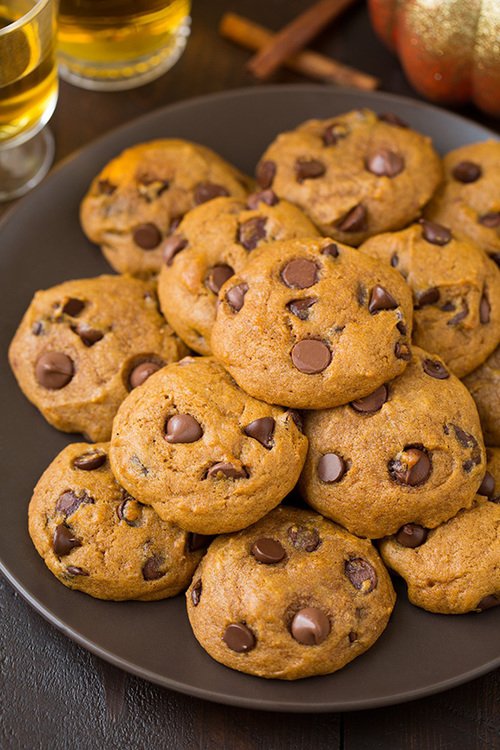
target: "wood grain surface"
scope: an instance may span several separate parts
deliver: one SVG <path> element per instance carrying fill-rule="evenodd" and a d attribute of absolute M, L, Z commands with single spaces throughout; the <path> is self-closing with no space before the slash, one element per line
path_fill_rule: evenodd
<path fill-rule="evenodd" d="M 445 693 L 404 705 L 356 713 L 320 715 L 285 715 L 223 707 L 162 689 L 105 664 L 55 630 L 38 615 L 0 577 L 0 750 L 92 750 L 96 749 L 241 750 L 429 750 L 500 750 L 500 681 L 498 671 Z M 59 103 L 51 124 L 57 143 L 57 161 L 107 131 L 155 108 L 197 95 L 238 87 L 258 85 L 244 69 L 250 53 L 217 36 L 217 25 L 223 13 L 232 10 L 276 31 L 311 3 L 305 0 L 194 0 L 192 34 L 185 53 L 174 69 L 154 83 L 132 91 L 107 94 L 85 91 L 62 83 Z M 382 79 L 381 89 L 418 98 L 408 85 L 395 58 L 374 37 L 363 2 L 348 11 L 310 47 Z M 498 131 L 500 124 L 469 106 L 457 111 Z M 305 79 L 285 69 L 274 75 L 273 82 L 297 82 Z M 411 670 L 412 653 L 400 669 Z"/>

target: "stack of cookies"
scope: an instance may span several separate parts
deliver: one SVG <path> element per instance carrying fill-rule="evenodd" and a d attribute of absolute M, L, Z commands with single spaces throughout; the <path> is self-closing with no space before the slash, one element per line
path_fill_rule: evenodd
<path fill-rule="evenodd" d="M 311 120 L 274 139 L 256 166 L 256 184 L 206 147 L 170 138 L 133 146 L 108 164 L 94 180 L 81 206 L 81 227 L 119 274 L 66 282 L 36 294 L 12 342 L 9 359 L 21 389 L 56 429 L 82 433 L 89 442 L 71 443 L 56 457 L 37 484 L 28 511 L 32 541 L 52 573 L 65 585 L 101 599 L 150 601 L 173 596 L 186 589 L 187 612 L 196 639 L 212 657 L 228 667 L 267 678 L 294 679 L 333 672 L 370 648 L 387 626 L 396 598 L 388 568 L 406 579 L 410 602 L 429 611 L 448 614 L 480 612 L 500 604 L 500 142 L 472 143 L 440 159 L 429 140 L 392 115 L 359 110 L 325 120 Z"/>

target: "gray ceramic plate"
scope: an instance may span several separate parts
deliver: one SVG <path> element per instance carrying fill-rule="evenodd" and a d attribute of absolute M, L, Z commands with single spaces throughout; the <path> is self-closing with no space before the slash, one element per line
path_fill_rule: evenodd
<path fill-rule="evenodd" d="M 445 689 L 478 676 L 500 665 L 498 636 L 500 610 L 457 617 L 432 615 L 409 605 L 400 586 L 398 603 L 388 628 L 374 647 L 337 674 L 290 683 L 253 678 L 216 664 L 198 645 L 190 631 L 182 596 L 159 603 L 106 603 L 66 589 L 49 573 L 31 545 L 27 530 L 27 507 L 34 484 L 47 465 L 72 437 L 53 431 L 20 393 L 7 366 L 7 346 L 35 290 L 69 279 L 110 272 L 99 251 L 85 240 L 78 225 L 78 206 L 90 181 L 105 163 L 125 147 L 152 138 L 170 136 L 191 139 L 210 146 L 249 173 L 267 144 L 277 133 L 311 117 L 325 117 L 358 107 L 370 107 L 379 112 L 393 111 L 417 129 L 432 136 L 438 149 L 443 152 L 469 142 L 496 136 L 483 127 L 427 105 L 389 95 L 369 94 L 311 85 L 244 90 L 200 98 L 152 113 L 107 135 L 63 163 L 43 184 L 17 205 L 0 227 L 0 297 L 2 304 L 0 378 L 3 407 L 0 425 L 0 454 L 2 458 L 2 480 L 0 484 L 0 550 L 2 570 L 17 590 L 50 622 L 80 644 L 119 667 L 174 690 L 223 703 L 279 711 L 335 711 L 366 708 L 405 701 Z"/>

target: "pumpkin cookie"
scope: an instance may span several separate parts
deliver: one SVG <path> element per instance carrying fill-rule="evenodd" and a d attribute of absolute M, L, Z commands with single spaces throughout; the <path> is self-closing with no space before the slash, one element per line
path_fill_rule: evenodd
<path fill-rule="evenodd" d="M 243 389 L 257 398 L 295 408 L 326 408 L 365 396 L 383 383 L 402 373 L 410 356 L 408 345 L 411 333 L 412 317 L 411 292 L 399 274 L 356 250 L 325 239 L 297 239 L 270 244 L 253 252 L 243 271 L 226 282 L 219 293 L 220 302 L 211 338 L 212 350 Z"/>
<path fill-rule="evenodd" d="M 107 456 L 109 446 L 106 442 L 97 444 L 77 443 L 68 446 L 56 457 L 39 480 L 29 506 L 29 532 L 37 550 L 51 572 L 68 588 L 77 589 L 100 599 L 123 600 L 131 599 L 154 600 L 174 596 L 187 586 L 198 563 L 207 540 L 202 539 L 160 519 L 153 509 L 142 504 L 125 492 L 114 479 Z"/>
<path fill-rule="evenodd" d="M 398 233 L 384 234 L 372 238 L 362 245 L 360 250 L 398 269 L 413 291 L 414 309 L 413 341 L 425 350 L 439 354 L 458 377 L 462 377 L 479 366 L 494 349 L 500 340 L 500 271 L 481 249 L 467 240 L 456 240 L 447 228 L 429 221 L 422 222 Z"/>
<path fill-rule="evenodd" d="M 95 278 L 70 281 L 36 293 L 10 346 L 9 357 L 14 374 L 24 394 L 41 412 L 48 422 L 58 429 L 68 432 L 82 432 L 95 441 L 110 439 L 112 421 L 119 405 L 131 389 L 141 384 L 153 371 L 185 355 L 187 350 L 159 312 L 152 284 L 124 276 L 102 276 Z"/>
<path fill-rule="evenodd" d="M 217 196 L 233 196 L 244 199 L 249 185 L 248 179 L 214 152 L 204 146 L 177 139 L 162 139 L 133 146 L 108 163 L 94 180 L 81 205 L 81 224 L 89 239 L 100 245 L 107 260 L 115 270 L 137 276 L 148 276 L 159 271 L 162 263 L 163 241 L 172 233 L 185 213 L 194 207 Z"/>
<path fill-rule="evenodd" d="M 394 536 L 381 542 L 381 552 L 385 562 L 405 579 L 408 586 L 408 596 L 412 603 L 429 611 L 446 614 L 460 614 L 472 611 L 482 611 L 500 605 L 500 449 L 489 449 L 488 470 L 478 491 L 479 496 L 471 510 L 461 510 L 455 517 L 433 530 L 414 524 L 405 524 Z"/>
<path fill-rule="evenodd" d="M 294 679 L 334 672 L 370 648 L 386 627 L 395 602 L 395 594 L 388 574 L 371 542 L 358 539 L 315 513 L 290 508 L 280 507 L 251 527 L 234 535 L 217 538 L 212 544 L 194 576 L 192 584 L 186 595 L 189 619 L 197 640 L 214 659 L 233 669 L 267 678 Z"/>
<path fill-rule="evenodd" d="M 222 366 L 210 358 L 188 358 L 157 372 L 139 389 L 131 393 L 122 405 L 114 421 L 110 457 L 115 476 L 131 494 L 152 505 L 161 517 L 192 531 L 204 534 L 213 534 L 240 529 L 256 521 L 277 505 L 293 488 L 300 474 L 307 449 L 307 441 L 297 426 L 294 413 L 258 401 L 240 390 Z"/>
<path fill-rule="evenodd" d="M 404 523 L 415 523 L 432 528 L 453 516 L 462 508 L 470 507 L 485 472 L 485 453 L 477 411 L 468 391 L 438 357 L 413 347 L 412 360 L 401 377 L 379 387 L 371 395 L 335 409 L 306 413 L 304 430 L 309 440 L 309 450 L 300 483 L 302 495 L 315 509 L 360 536 L 377 538 L 396 532 Z"/>
<path fill-rule="evenodd" d="M 280 200 L 269 190 L 251 195 L 246 203 L 236 198 L 218 198 L 196 208 L 187 214 L 172 237 L 165 244 L 165 260 L 159 278 L 158 291 L 162 310 L 176 332 L 192 349 L 202 354 L 210 354 L 210 335 L 214 320 L 218 292 L 223 283 L 235 273 L 240 273 L 253 249 L 269 242 L 303 236 L 316 236 L 318 233 L 314 226 L 300 210 L 286 201 Z"/>
<path fill-rule="evenodd" d="M 425 216 L 429 219 L 449 227 L 457 237 L 471 240 L 488 253 L 500 267 L 500 141 L 486 141 L 478 143 L 465 145 L 448 153 L 444 158 L 445 181 L 425 210 Z"/>
<path fill-rule="evenodd" d="M 476 404 L 479 414 L 486 445 L 500 446 L 500 347 L 498 347 L 478 369 L 471 373 L 464 379 L 464 383 L 470 392 Z"/>
<path fill-rule="evenodd" d="M 420 209 L 430 198 L 442 178 L 442 166 L 430 139 L 412 130 L 393 119 L 385 119 L 368 110 L 356 110 L 333 118 L 307 121 L 292 131 L 279 135 L 262 156 L 256 171 L 257 182 L 264 188 L 272 187 L 279 196 L 287 199 L 299 206 L 325 234 L 350 245 L 357 245 L 369 237 L 379 233 L 401 228 L 417 217 Z"/>

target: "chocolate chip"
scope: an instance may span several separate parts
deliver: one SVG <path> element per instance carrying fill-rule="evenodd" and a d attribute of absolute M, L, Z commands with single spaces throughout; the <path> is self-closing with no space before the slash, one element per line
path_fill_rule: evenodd
<path fill-rule="evenodd" d="M 202 437 L 203 433 L 202 427 L 194 417 L 188 414 L 176 414 L 167 420 L 165 428 L 165 440 L 171 444 L 182 443 L 192 443 L 197 441 Z"/>
<path fill-rule="evenodd" d="M 145 223 L 136 227 L 133 231 L 133 239 L 136 245 L 137 245 L 144 250 L 153 250 L 161 243 L 162 235 L 158 227 L 152 223 Z"/>
<path fill-rule="evenodd" d="M 390 293 L 383 287 L 379 285 L 376 285 L 371 292 L 368 308 L 370 313 L 374 314 L 382 310 L 392 310 L 398 308 L 398 303 Z"/>
<path fill-rule="evenodd" d="M 295 173 L 297 182 L 301 183 L 307 179 L 316 179 L 324 175 L 326 171 L 325 165 L 320 161 L 316 159 L 298 158 L 295 163 Z"/>
<path fill-rule="evenodd" d="M 167 266 L 171 266 L 173 262 L 175 255 L 187 247 L 188 243 L 187 240 L 180 235 L 173 234 L 173 235 L 166 239 L 163 245 L 163 260 Z"/>
<path fill-rule="evenodd" d="M 491 307 L 488 299 L 485 293 L 483 293 L 480 303 L 479 310 L 479 316 L 481 324 L 486 324 L 490 322 L 490 317 Z"/>
<path fill-rule="evenodd" d="M 320 644 L 328 637 L 331 627 L 329 619 L 323 611 L 314 607 L 307 607 L 298 611 L 293 618 L 291 625 L 291 632 L 294 639 L 301 644 L 311 646 Z"/>
<path fill-rule="evenodd" d="M 275 428 L 275 420 L 270 417 L 263 417 L 253 421 L 246 426 L 243 430 L 246 435 L 258 441 L 261 445 L 267 449 L 271 449 L 273 445 L 273 436 Z"/>
<path fill-rule="evenodd" d="M 217 197 L 225 197 L 229 196 L 229 191 L 223 186 L 207 181 L 198 183 L 194 191 L 194 201 L 197 206 Z"/>
<path fill-rule="evenodd" d="M 463 463 L 463 469 L 467 472 L 475 465 L 480 464 L 482 459 L 481 452 L 478 442 L 472 434 L 468 433 L 459 426 L 451 422 L 449 425 L 445 425 L 444 430 L 445 434 L 449 434 L 449 426 L 453 429 L 456 439 L 461 446 L 471 451 L 471 459 Z"/>
<path fill-rule="evenodd" d="M 246 294 L 248 290 L 248 286 L 245 282 L 238 285 L 229 289 L 226 295 L 226 300 L 230 308 L 235 312 L 239 312 L 242 308 L 244 304 L 244 299 Z"/>
<path fill-rule="evenodd" d="M 153 175 L 145 175 L 140 178 L 137 188 L 140 196 L 145 199 L 149 203 L 151 203 L 159 198 L 170 186 L 170 182 L 167 180 L 152 176 Z"/>
<path fill-rule="evenodd" d="M 329 146 L 336 145 L 340 139 L 345 137 L 349 134 L 349 130 L 347 126 L 340 123 L 334 123 L 326 127 L 322 135 L 322 140 L 325 146 Z"/>
<path fill-rule="evenodd" d="M 202 581 L 200 578 L 194 585 L 191 591 L 191 597 L 192 603 L 194 607 L 198 606 L 201 599 L 202 589 Z"/>
<path fill-rule="evenodd" d="M 449 301 L 445 303 L 439 308 L 443 311 L 448 312 L 456 310 L 454 302 Z"/>
<path fill-rule="evenodd" d="M 470 161 L 461 161 L 452 170 L 452 176 L 458 181 L 464 183 L 472 183 L 478 180 L 482 174 L 482 169 L 480 165 Z"/>
<path fill-rule="evenodd" d="M 66 386 L 72 379 L 74 375 L 74 366 L 70 357 L 63 353 L 59 352 L 46 352 L 39 357 L 35 366 L 35 376 L 38 383 L 43 387 L 52 390 L 57 390 Z"/>
<path fill-rule="evenodd" d="M 397 330 L 403 335 L 406 335 L 407 333 L 407 328 L 403 321 L 399 321 L 396 325 Z"/>
<path fill-rule="evenodd" d="M 59 557 L 68 555 L 71 551 L 73 549 L 81 546 L 81 542 L 70 528 L 63 523 L 61 523 L 56 528 L 53 535 L 52 546 L 55 554 Z"/>
<path fill-rule="evenodd" d="M 390 260 L 390 263 L 392 267 L 397 267 L 399 263 L 399 258 L 397 254 L 398 253 L 393 253 Z"/>
<path fill-rule="evenodd" d="M 271 187 L 275 177 L 277 169 L 276 163 L 270 160 L 259 162 L 256 169 L 256 180 L 260 187 L 266 189 Z"/>
<path fill-rule="evenodd" d="M 405 361 L 411 361 L 411 352 L 408 346 L 404 343 L 397 342 L 395 345 L 394 351 L 396 358 L 401 359 Z"/>
<path fill-rule="evenodd" d="M 130 526 L 135 527 L 139 525 L 141 520 L 143 505 L 125 492 L 123 501 L 119 505 L 117 509 L 117 515 L 120 520 L 122 520 Z"/>
<path fill-rule="evenodd" d="M 62 514 L 66 517 L 73 514 L 77 510 L 81 504 L 94 504 L 94 500 L 86 491 L 82 491 L 79 495 L 70 490 L 68 490 L 60 495 L 55 506 L 56 511 Z"/>
<path fill-rule="evenodd" d="M 477 489 L 477 494 L 488 497 L 489 498 L 494 496 L 495 492 L 495 480 L 490 472 L 486 471 L 481 484 L 478 490 Z"/>
<path fill-rule="evenodd" d="M 161 369 L 162 365 L 154 361 L 146 361 L 139 364 L 133 368 L 129 376 L 129 385 L 131 389 L 133 389 L 141 385 L 154 373 Z"/>
<path fill-rule="evenodd" d="M 364 231 L 367 227 L 367 210 L 362 204 L 358 204 L 346 214 L 341 219 L 336 225 L 338 230 L 346 233 Z"/>
<path fill-rule="evenodd" d="M 401 545 L 408 548 L 416 548 L 426 541 L 428 534 L 428 530 L 422 526 L 414 523 L 407 523 L 400 528 L 396 534 L 396 541 Z"/>
<path fill-rule="evenodd" d="M 425 306 L 434 304 L 438 302 L 440 298 L 440 293 L 439 289 L 435 287 L 432 287 L 428 289 L 415 294 L 417 308 L 421 308 Z"/>
<path fill-rule="evenodd" d="M 392 479 L 400 484 L 413 487 L 418 486 L 426 482 L 430 475 L 432 470 L 432 465 L 430 457 L 426 449 L 422 446 L 406 446 L 402 452 L 394 459 L 390 460 L 388 466 L 390 475 Z"/>
<path fill-rule="evenodd" d="M 212 267 L 208 271 L 205 281 L 206 286 L 216 295 L 225 282 L 234 275 L 234 269 L 230 266 L 226 264 L 220 264 Z"/>
<path fill-rule="evenodd" d="M 228 462 L 217 462 L 210 467 L 207 473 L 207 477 L 214 478 L 232 478 L 230 479 L 248 478 L 248 473 L 243 467 L 239 468 Z"/>
<path fill-rule="evenodd" d="M 83 310 L 85 306 L 85 302 L 81 300 L 74 298 L 69 298 L 65 303 L 62 309 L 63 313 L 71 317 L 77 317 Z"/>
<path fill-rule="evenodd" d="M 337 258 L 339 255 L 339 251 L 338 247 L 336 243 L 330 242 L 329 244 L 322 248 L 321 253 L 323 255 L 325 255 L 333 258 Z"/>
<path fill-rule="evenodd" d="M 165 575 L 165 571 L 162 570 L 165 560 L 161 555 L 154 555 L 147 559 L 142 568 L 142 573 L 144 580 L 149 581 L 153 580 L 157 580 L 161 578 Z"/>
<path fill-rule="evenodd" d="M 492 211 L 485 214 L 478 218 L 478 222 L 482 225 L 488 228 L 496 228 L 500 227 L 500 212 L 496 212 Z"/>
<path fill-rule="evenodd" d="M 99 180 L 97 184 L 99 193 L 103 195 L 112 195 L 116 191 L 117 187 L 108 180 L 104 178 L 103 180 Z"/>
<path fill-rule="evenodd" d="M 345 562 L 344 567 L 345 574 L 353 586 L 364 593 L 369 593 L 375 589 L 378 581 L 376 572 L 372 565 L 362 558 L 354 558 Z"/>
<path fill-rule="evenodd" d="M 357 639 L 357 633 L 354 631 L 350 631 L 348 635 L 349 642 L 352 643 L 356 641 Z"/>
<path fill-rule="evenodd" d="M 449 243 L 452 239 L 452 235 L 449 229 L 439 224 L 424 219 L 420 219 L 420 223 L 422 226 L 422 237 L 428 242 L 439 246 L 443 246 Z"/>
<path fill-rule="evenodd" d="M 450 376 L 448 371 L 443 364 L 443 363 L 437 360 L 432 360 L 427 358 L 422 361 L 422 366 L 425 373 L 430 376 L 437 379 L 446 379 Z"/>
<path fill-rule="evenodd" d="M 285 550 L 279 541 L 269 538 L 264 537 L 256 540 L 251 549 L 251 553 L 258 562 L 265 564 L 274 564 L 280 562 L 285 556 Z"/>
<path fill-rule="evenodd" d="M 350 406 L 357 412 L 370 414 L 379 411 L 387 400 L 389 392 L 387 385 L 384 384 L 369 395 L 351 402 Z"/>
<path fill-rule="evenodd" d="M 462 309 L 457 313 L 451 319 L 447 321 L 447 325 L 454 326 L 458 324 L 459 322 L 467 317 L 469 313 L 469 308 L 466 300 L 462 300 Z"/>
<path fill-rule="evenodd" d="M 239 225 L 237 233 L 237 240 L 246 250 L 250 251 L 256 248 L 261 239 L 265 239 L 267 235 L 266 230 L 267 218 L 257 216 L 249 219 Z"/>
<path fill-rule="evenodd" d="M 335 483 L 341 480 L 347 469 L 346 463 L 342 457 L 334 453 L 327 453 L 322 455 L 318 462 L 317 469 L 318 476 L 321 481 L 327 483 Z"/>
<path fill-rule="evenodd" d="M 314 528 L 309 528 L 305 526 L 297 526 L 295 525 L 288 528 L 288 536 L 293 547 L 299 551 L 304 551 L 310 553 L 316 550 L 320 544 L 320 539 L 319 532 Z"/>
<path fill-rule="evenodd" d="M 318 268 L 315 262 L 306 258 L 298 258 L 288 262 L 283 268 L 280 275 L 283 282 L 287 287 L 291 288 L 302 289 L 310 287 L 317 283 L 318 279 Z"/>
<path fill-rule="evenodd" d="M 189 552 L 193 552 L 198 551 L 202 549 L 206 549 L 214 538 L 214 535 L 207 535 L 190 532 L 187 538 L 187 548 Z"/>
<path fill-rule="evenodd" d="M 278 196 L 270 189 L 257 192 L 250 195 L 247 199 L 247 207 L 254 210 L 258 208 L 258 207 L 261 202 L 269 206 L 273 206 L 278 204 L 279 200 Z"/>
<path fill-rule="evenodd" d="M 500 605 L 500 595 L 493 594 L 485 597 L 477 604 L 476 609 L 480 611 L 484 611 Z"/>
<path fill-rule="evenodd" d="M 31 331 L 33 335 L 38 336 L 42 334 L 44 330 L 44 327 L 42 322 L 40 321 L 36 321 L 32 326 Z"/>
<path fill-rule="evenodd" d="M 92 451 L 83 454 L 75 458 L 73 462 L 74 468 L 85 471 L 90 471 L 98 469 L 105 464 L 107 458 L 106 454 L 98 451 Z"/>
<path fill-rule="evenodd" d="M 369 156 L 366 160 L 365 165 L 367 170 L 377 176 L 384 176 L 393 178 L 402 172 L 405 167 L 405 160 L 401 155 L 391 150 L 385 148 L 381 148 Z"/>
<path fill-rule="evenodd" d="M 81 568 L 76 566 L 67 566 L 65 571 L 65 573 L 73 577 L 74 576 L 82 575 L 80 576 L 87 576 L 90 574 Z"/>
<path fill-rule="evenodd" d="M 325 370 L 330 364 L 332 357 L 329 347 L 323 342 L 317 339 L 302 339 L 294 345 L 291 351 L 291 358 L 294 365 L 299 371 L 305 374 L 316 374 Z"/>
<path fill-rule="evenodd" d="M 252 631 L 243 623 L 233 623 L 228 625 L 223 636 L 223 640 L 230 649 L 238 653 L 245 653 L 251 651 L 256 645 L 256 639 Z"/>
<path fill-rule="evenodd" d="M 397 115 L 391 112 L 383 113 L 378 115 L 378 120 L 388 124 L 403 128 L 409 128 L 409 125 Z"/>
<path fill-rule="evenodd" d="M 93 328 L 86 323 L 82 323 L 76 326 L 71 326 L 71 328 L 80 338 L 82 342 L 85 346 L 90 347 L 99 341 L 103 339 L 104 336 L 103 332 Z"/>
<path fill-rule="evenodd" d="M 306 298 L 298 299 L 290 301 L 287 305 L 287 308 L 291 313 L 297 317 L 302 320 L 307 320 L 309 317 L 309 313 L 310 309 L 318 300 L 317 298 L 310 297 Z"/>

